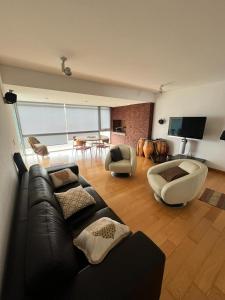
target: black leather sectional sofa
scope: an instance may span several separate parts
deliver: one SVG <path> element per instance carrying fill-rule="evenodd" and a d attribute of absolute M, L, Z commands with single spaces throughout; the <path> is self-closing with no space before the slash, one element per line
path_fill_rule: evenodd
<path fill-rule="evenodd" d="M 7 259 L 1 300 L 55 299 L 76 300 L 124 300 L 128 299 L 153 300 L 159 299 L 163 274 L 165 259 L 163 252 L 147 237 L 141 232 L 131 234 L 111 250 L 103 262 L 97 265 L 90 265 L 81 251 L 74 247 L 71 237 L 78 235 L 87 225 L 100 218 L 106 216 L 118 221 L 122 222 L 84 178 L 80 176 L 78 166 L 73 164 L 54 168 L 45 169 L 37 165 L 32 166 L 22 177 L 16 202 Z M 79 182 L 57 189 L 57 193 L 81 184 L 96 200 L 96 204 L 86 208 L 72 216 L 66 222 L 63 217 L 61 209 L 54 196 L 54 190 L 48 173 L 67 167 L 79 176 Z"/>

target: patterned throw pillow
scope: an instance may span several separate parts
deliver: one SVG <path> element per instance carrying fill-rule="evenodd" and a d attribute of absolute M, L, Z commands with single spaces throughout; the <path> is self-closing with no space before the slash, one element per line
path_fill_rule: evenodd
<path fill-rule="evenodd" d="M 50 173 L 50 176 L 52 180 L 53 184 L 55 188 L 59 188 L 60 187 L 68 184 L 74 182 L 78 181 L 78 176 L 71 171 L 71 169 L 67 168 L 64 169 L 56 172 Z"/>
<path fill-rule="evenodd" d="M 73 241 L 74 245 L 84 252 L 88 260 L 92 264 L 97 264 L 103 261 L 105 257 L 113 247 L 117 244 L 125 237 L 130 233 L 129 227 L 104 216 L 90 225 L 83 230 Z"/>
<path fill-rule="evenodd" d="M 64 218 L 66 219 L 75 213 L 81 210 L 86 207 L 96 203 L 95 199 L 86 191 L 80 186 L 78 186 L 78 187 L 70 189 L 68 191 L 60 193 L 55 193 L 56 198 L 58 201 L 63 211 Z"/>

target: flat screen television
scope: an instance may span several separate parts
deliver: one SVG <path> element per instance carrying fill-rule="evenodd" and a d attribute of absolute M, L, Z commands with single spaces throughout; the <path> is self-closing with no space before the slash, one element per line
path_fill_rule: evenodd
<path fill-rule="evenodd" d="M 206 121 L 206 117 L 171 117 L 169 123 L 168 135 L 175 136 L 183 137 L 185 138 L 202 139 L 203 137 L 205 126 Z"/>

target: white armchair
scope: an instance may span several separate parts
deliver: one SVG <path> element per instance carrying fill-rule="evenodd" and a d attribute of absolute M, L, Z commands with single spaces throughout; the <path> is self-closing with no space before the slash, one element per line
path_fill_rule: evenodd
<path fill-rule="evenodd" d="M 161 200 L 167 204 L 172 205 L 186 205 L 190 201 L 197 197 L 200 192 L 203 185 L 205 181 L 208 171 L 207 166 L 200 162 L 195 160 L 185 159 L 179 159 L 172 161 L 166 162 L 152 167 L 148 170 L 147 175 L 148 180 L 150 185 L 154 191 L 156 200 Z M 184 170 L 189 173 L 189 174 L 175 180 L 168 182 L 159 174 L 165 170 L 177 166 L 178 166 Z"/>
<path fill-rule="evenodd" d="M 123 144 L 119 144 L 121 145 L 112 146 L 114 147 L 112 148 L 119 147 L 120 150 L 123 158 L 124 159 L 116 162 L 115 162 L 111 160 L 111 155 L 110 150 L 107 154 L 105 162 L 105 169 L 114 173 L 126 173 L 130 175 L 130 176 L 135 174 L 137 163 L 136 152 L 131 146 Z"/>

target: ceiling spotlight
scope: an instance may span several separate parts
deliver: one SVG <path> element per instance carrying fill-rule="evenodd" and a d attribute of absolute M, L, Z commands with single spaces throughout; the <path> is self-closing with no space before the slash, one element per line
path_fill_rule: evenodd
<path fill-rule="evenodd" d="M 65 62 L 67 59 L 67 57 L 64 57 L 64 56 L 60 58 L 62 62 L 61 65 L 62 72 L 67 76 L 71 76 L 72 74 L 72 72 L 70 68 L 65 66 Z"/>

